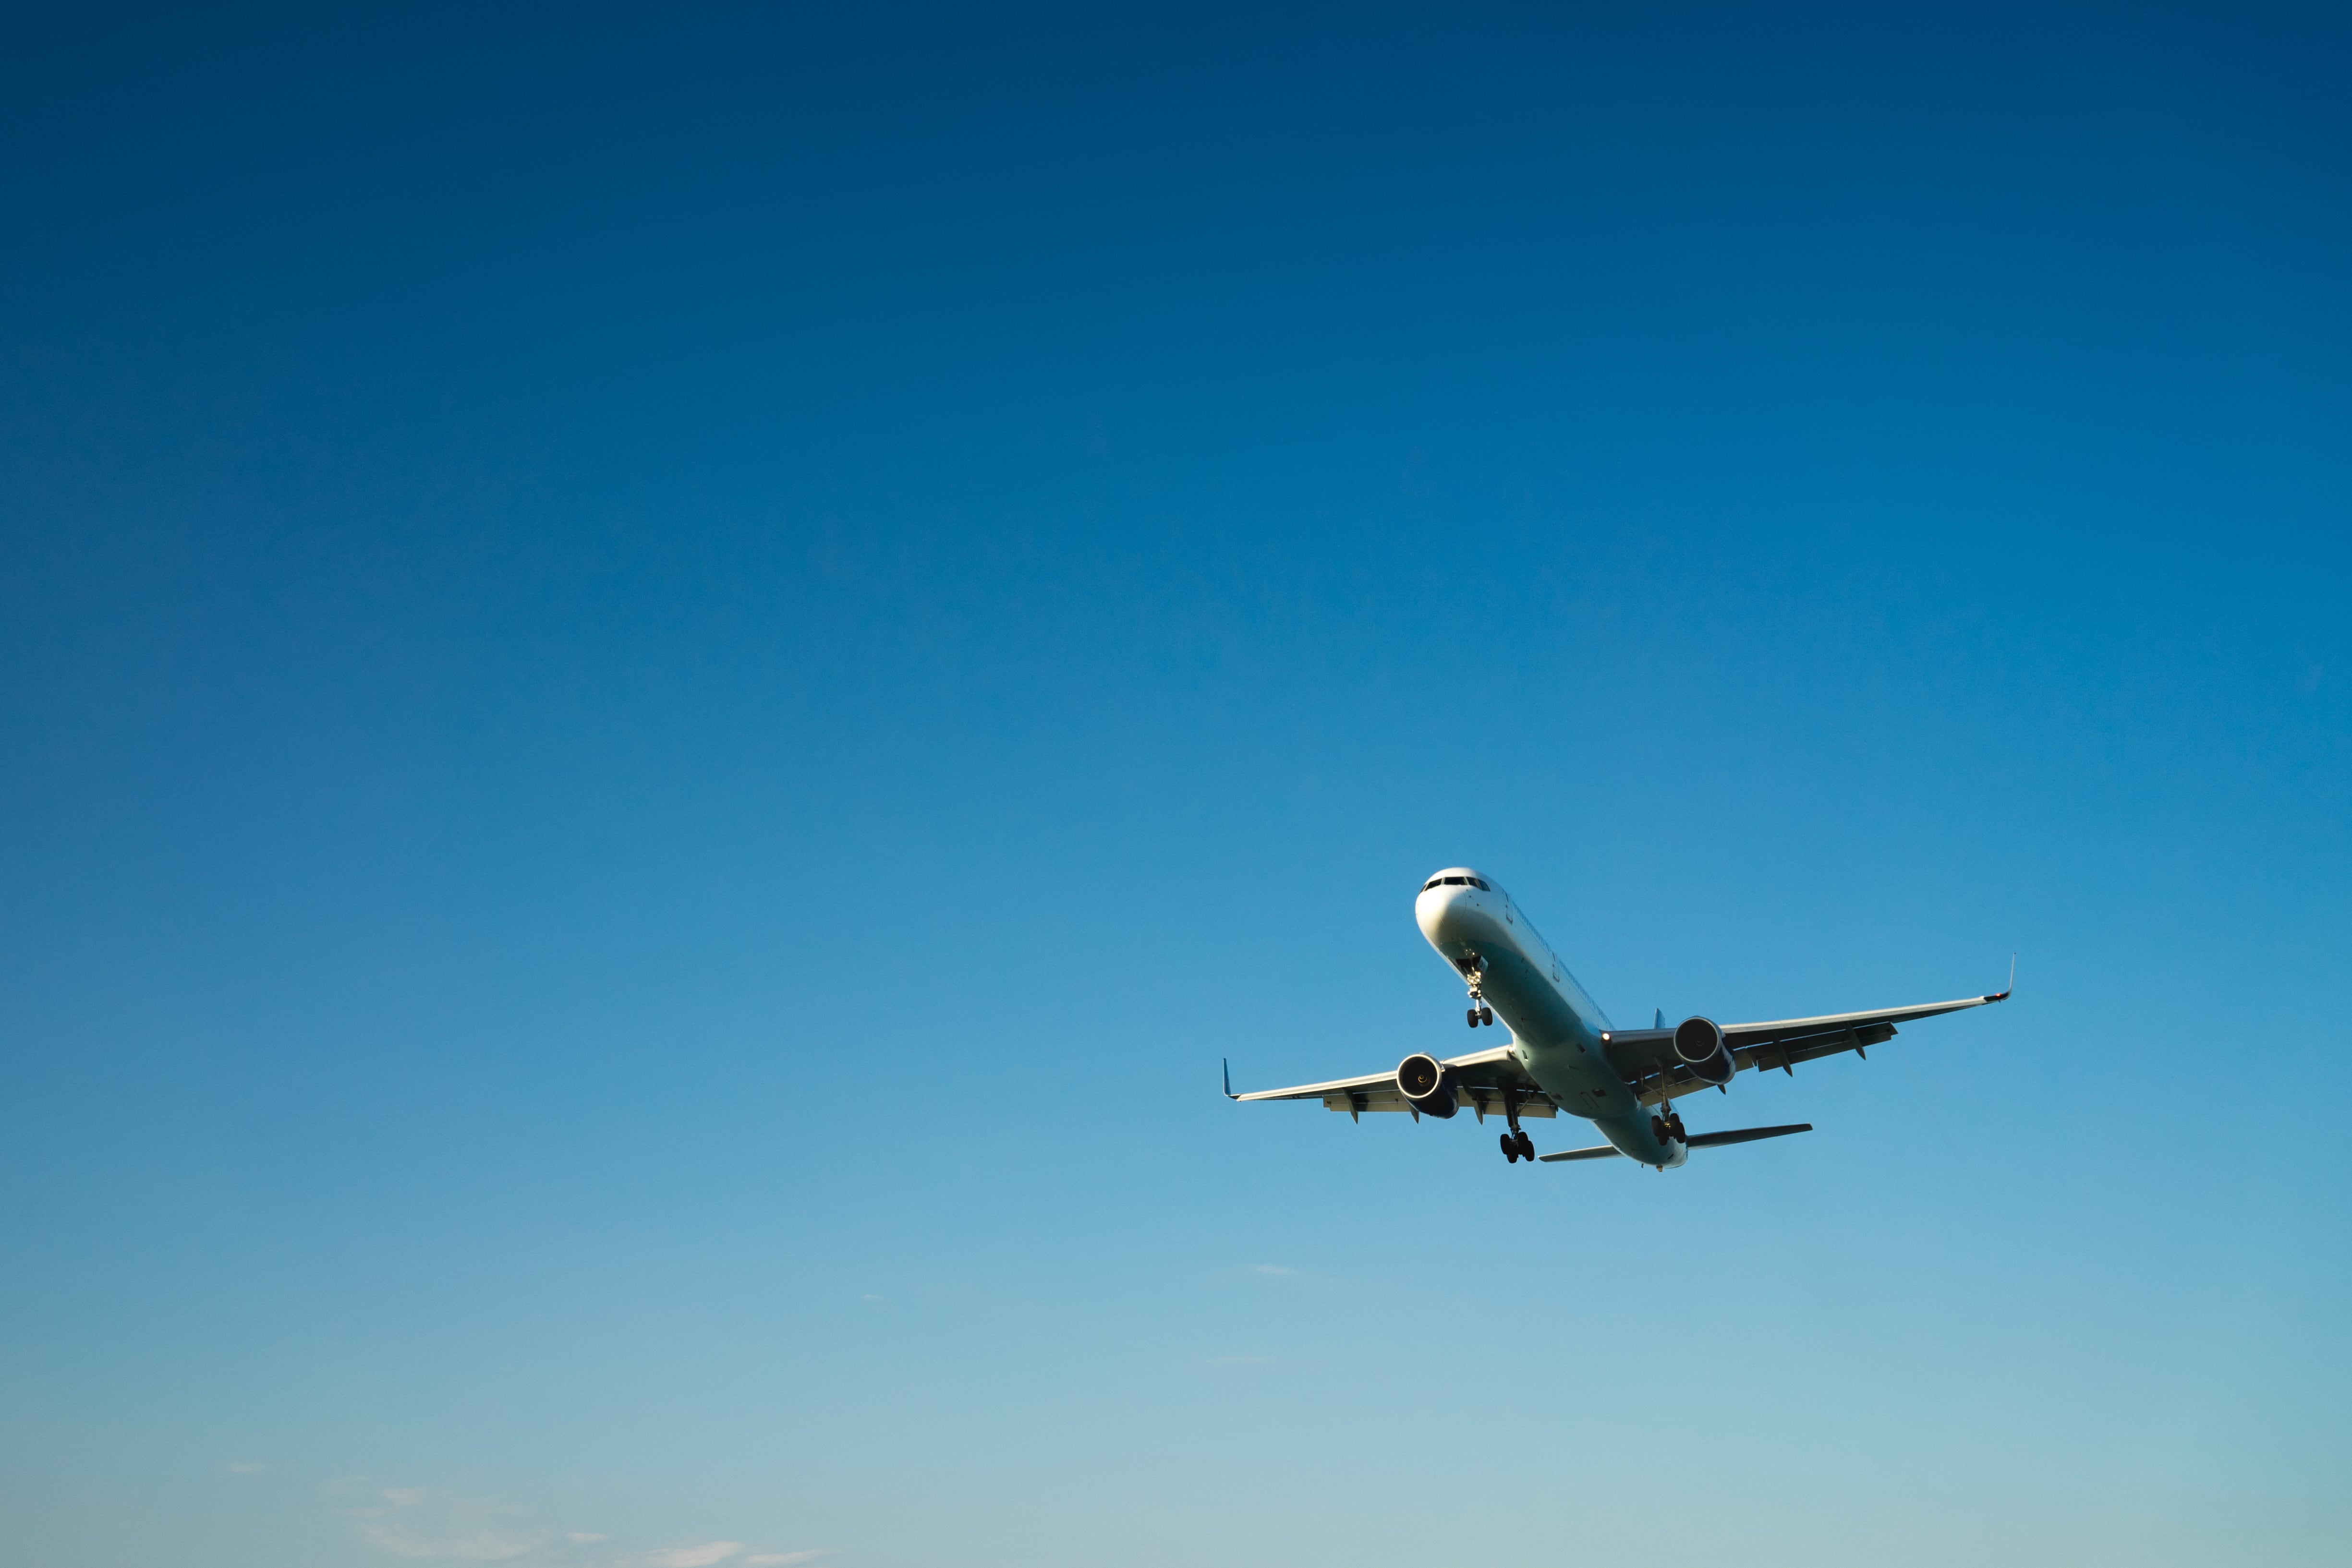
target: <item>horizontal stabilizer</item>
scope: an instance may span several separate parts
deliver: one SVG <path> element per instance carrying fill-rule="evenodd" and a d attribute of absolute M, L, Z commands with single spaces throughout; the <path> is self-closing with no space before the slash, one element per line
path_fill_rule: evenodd
<path fill-rule="evenodd" d="M 1693 1148 L 1715 1147 L 1813 1131 L 1811 1124 L 1774 1126 L 1701 1134 L 1687 1139 L 1687 1146 Z"/>
<path fill-rule="evenodd" d="M 1698 1134 L 1686 1139 L 1686 1146 L 1693 1149 L 1722 1146 L 1812 1131 L 1812 1124 L 1805 1124 L 1736 1130 Z M 1547 1163 L 1596 1159 L 1621 1155 L 1621 1152 L 1611 1145 L 1542 1155 L 1538 1159 Z"/>

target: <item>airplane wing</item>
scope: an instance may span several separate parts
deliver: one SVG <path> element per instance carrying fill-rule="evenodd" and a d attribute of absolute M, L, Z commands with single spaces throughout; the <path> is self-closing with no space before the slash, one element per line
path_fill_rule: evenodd
<path fill-rule="evenodd" d="M 1519 1116 L 1548 1119 L 1557 1115 L 1557 1106 L 1511 1057 L 1509 1045 L 1444 1060 L 1459 1106 L 1472 1110 L 1482 1121 L 1487 1113 L 1506 1113 L 1506 1090 L 1517 1092 Z M 1343 1111 L 1357 1118 L 1368 1112 L 1418 1112 L 1398 1089 L 1393 1071 L 1319 1083 L 1234 1094 L 1227 1078 L 1225 1094 L 1235 1101 L 1320 1099 L 1328 1110 Z"/>
<path fill-rule="evenodd" d="M 1894 1038 L 1900 1023 L 2007 1000 L 2011 991 L 1946 1001 L 1840 1014 L 1721 1026 L 1738 1070 L 1779 1068 L 1792 1072 L 1793 1065 L 1851 1051 L 1866 1056 L 1866 1048 Z M 1507 1045 L 1444 1061 L 1454 1083 L 1457 1103 L 1480 1117 L 1507 1113 L 1506 1092 L 1517 1093 L 1521 1117 L 1553 1118 L 1559 1108 L 1514 1059 Z M 1671 1028 L 1607 1031 L 1601 1040 L 1610 1059 L 1644 1103 L 1656 1103 L 1711 1087 L 1674 1055 Z M 1324 1082 L 1234 1094 L 1227 1079 L 1225 1093 L 1236 1101 L 1319 1099 L 1328 1109 L 1359 1117 L 1368 1112 L 1413 1112 L 1390 1071 Z"/>
<path fill-rule="evenodd" d="M 2007 1000 L 2011 991 L 1939 1002 L 1807 1018 L 1721 1026 L 1738 1070 L 1777 1068 L 1792 1072 L 1794 1065 L 1852 1050 L 1866 1057 L 1866 1048 L 1894 1038 L 1896 1024 Z M 1611 1030 L 1601 1038 L 1612 1061 L 1649 1103 L 1711 1087 L 1674 1055 L 1672 1029 Z"/>

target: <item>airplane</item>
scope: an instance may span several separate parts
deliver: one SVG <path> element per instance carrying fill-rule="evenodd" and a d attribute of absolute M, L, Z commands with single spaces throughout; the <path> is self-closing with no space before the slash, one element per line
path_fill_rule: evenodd
<path fill-rule="evenodd" d="M 1470 1027 L 1507 1023 L 1512 1038 L 1504 1045 L 1443 1060 L 1424 1051 L 1408 1055 L 1394 1071 L 1235 1095 L 1226 1066 L 1224 1093 L 1233 1101 L 1316 1100 L 1359 1121 L 1367 1111 L 1448 1119 L 1467 1107 L 1480 1123 L 1498 1110 L 1508 1124 L 1499 1142 L 1507 1162 L 1568 1162 L 1622 1156 L 1662 1171 L 1685 1166 L 1690 1151 L 1810 1132 L 1810 1124 L 1690 1134 L 1673 1105 L 1676 1099 L 1711 1087 L 1724 1091 L 1739 1070 L 1783 1070 L 1851 1050 L 1866 1061 L 1866 1048 L 1895 1038 L 1897 1024 L 2007 1000 L 2015 979 L 2001 992 L 1921 1005 L 1727 1026 L 1696 1015 L 1668 1029 L 1660 1011 L 1648 1030 L 1618 1030 L 1608 1020 L 1505 888 L 1478 870 L 1454 866 L 1427 878 L 1415 899 L 1415 919 L 1426 940 L 1467 983 Z M 1552 1119 L 1562 1112 L 1591 1121 L 1608 1143 L 1538 1155 L 1521 1118 Z"/>

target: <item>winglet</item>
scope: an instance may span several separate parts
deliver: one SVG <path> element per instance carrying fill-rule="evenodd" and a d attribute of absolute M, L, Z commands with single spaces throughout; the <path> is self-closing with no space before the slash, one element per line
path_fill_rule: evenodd
<path fill-rule="evenodd" d="M 1230 1073 L 1229 1060 L 1220 1059 L 1223 1068 L 1223 1091 L 1225 1097 L 1232 1101 L 1239 1098 L 1233 1093 L 1230 1085 Z"/>
<path fill-rule="evenodd" d="M 2000 993 L 1984 996 L 1983 1000 L 1988 1003 L 2003 1001 L 2009 998 L 2013 992 L 2016 955 L 2012 953 L 2009 979 L 2005 988 Z"/>

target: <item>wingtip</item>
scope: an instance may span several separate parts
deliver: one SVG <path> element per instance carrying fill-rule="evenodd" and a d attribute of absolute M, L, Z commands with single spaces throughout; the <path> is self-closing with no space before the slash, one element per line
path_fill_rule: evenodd
<path fill-rule="evenodd" d="M 1230 1100 L 1237 1100 L 1231 1089 L 1229 1059 L 1221 1059 L 1224 1096 Z"/>
<path fill-rule="evenodd" d="M 2006 1001 L 2013 994 L 2016 956 L 2013 952 L 2009 978 L 2004 989 L 1999 993 L 1986 995 L 1982 999 L 1988 1003 Z"/>

